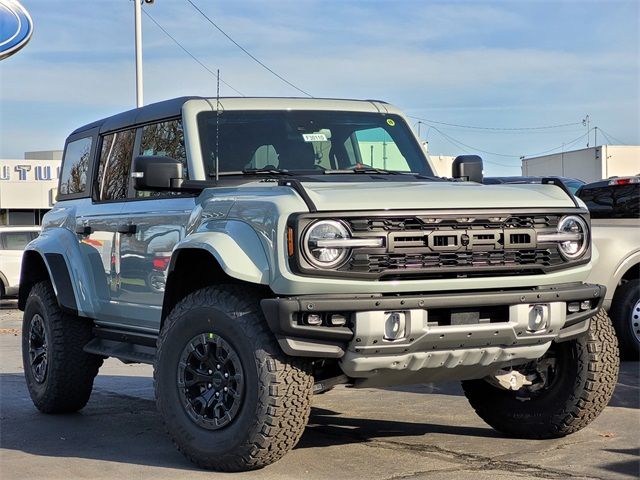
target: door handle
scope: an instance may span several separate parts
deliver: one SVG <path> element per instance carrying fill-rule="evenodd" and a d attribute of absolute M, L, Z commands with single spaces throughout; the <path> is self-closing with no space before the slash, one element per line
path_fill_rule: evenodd
<path fill-rule="evenodd" d="M 86 236 L 86 235 L 90 235 L 92 232 L 92 227 L 88 225 L 76 225 L 76 229 L 75 230 L 76 234 Z"/>
<path fill-rule="evenodd" d="M 136 233 L 137 231 L 137 225 L 133 224 L 122 224 L 117 227 L 117 232 L 121 234 L 127 235 L 131 235 Z"/>

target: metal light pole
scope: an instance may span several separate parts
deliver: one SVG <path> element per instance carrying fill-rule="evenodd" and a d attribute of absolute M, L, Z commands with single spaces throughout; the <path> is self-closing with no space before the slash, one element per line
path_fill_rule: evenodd
<path fill-rule="evenodd" d="M 142 0 L 134 0 L 134 10 L 135 32 L 135 54 L 136 86 L 136 106 L 139 107 L 143 106 L 143 81 L 142 58 L 142 35 L 141 14 Z"/>

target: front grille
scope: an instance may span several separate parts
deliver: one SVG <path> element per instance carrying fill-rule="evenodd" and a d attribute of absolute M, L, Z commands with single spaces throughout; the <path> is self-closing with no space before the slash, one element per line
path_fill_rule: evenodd
<path fill-rule="evenodd" d="M 354 237 L 363 238 L 384 238 L 383 247 L 360 247 L 354 248 L 348 261 L 336 270 L 329 272 L 315 270 L 298 257 L 298 267 L 305 273 L 370 278 L 379 280 L 471 277 L 497 275 L 543 274 L 547 271 L 567 267 L 569 263 L 561 256 L 556 243 L 536 244 L 537 234 L 555 232 L 559 221 L 565 213 L 520 214 L 484 211 L 486 213 L 441 214 L 382 215 L 378 213 L 369 215 L 352 213 L 338 217 L 348 225 Z M 305 216 L 297 221 L 298 236 L 303 233 L 305 226 L 322 214 Z M 574 264 L 589 260 L 585 257 Z"/>

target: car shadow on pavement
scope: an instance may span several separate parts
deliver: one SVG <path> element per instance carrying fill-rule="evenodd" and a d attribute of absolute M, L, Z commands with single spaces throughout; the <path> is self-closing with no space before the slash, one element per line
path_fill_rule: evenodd
<path fill-rule="evenodd" d="M 23 376 L 16 374 L 0 374 L 0 419 L 1 425 L 0 448 L 41 456 L 81 458 L 146 465 L 191 469 L 192 465 L 177 452 L 166 434 L 152 398 L 151 380 L 147 377 L 98 376 L 98 383 L 87 406 L 79 412 L 72 414 L 46 415 L 37 411 L 29 398 Z M 350 444 L 389 437 L 417 437 L 433 433 L 485 437 L 498 436 L 491 428 L 483 428 L 350 417 L 344 414 L 320 408 L 312 408 L 310 422 L 297 448 L 310 448 L 328 445 Z M 105 385 L 122 386 L 126 382 L 137 395 L 125 395 L 104 389 Z"/>
<path fill-rule="evenodd" d="M 30 401 L 22 373 L 0 374 L 0 448 L 39 456 L 79 458 L 171 468 L 196 469 L 175 449 L 165 431 L 153 399 L 152 379 L 144 376 L 99 375 L 89 404 L 78 414 L 46 415 L 37 411 Z M 322 408 L 313 407 L 309 424 L 297 448 L 302 449 L 336 445 L 345 445 L 377 441 L 397 443 L 401 437 L 403 444 L 423 444 L 430 441 L 428 436 L 445 434 L 480 438 L 505 438 L 488 427 L 479 427 L 451 424 L 422 423 L 361 417 Z M 613 407 L 639 408 L 637 363 L 625 361 L 621 375 L 623 384 L 619 384 L 611 403 Z M 630 460 L 611 464 L 604 467 L 614 472 L 630 472 L 637 466 L 637 449 L 629 449 Z M 453 395 L 459 395 L 451 385 Z M 444 390 L 435 394 L 448 394 Z"/>

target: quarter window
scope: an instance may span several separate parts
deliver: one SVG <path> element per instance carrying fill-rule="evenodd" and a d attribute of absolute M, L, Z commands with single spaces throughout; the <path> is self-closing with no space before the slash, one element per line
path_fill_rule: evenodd
<path fill-rule="evenodd" d="M 63 195 L 85 193 L 87 184 L 87 175 L 92 142 L 92 138 L 83 138 L 78 140 L 68 143 L 66 148 L 60 180 L 59 193 Z"/>
<path fill-rule="evenodd" d="M 127 130 L 107 135 L 103 137 L 100 159 L 97 178 L 97 184 L 98 198 L 101 200 L 113 200 L 124 199 L 127 197 L 129 185 L 129 176 L 136 130 Z"/>
<path fill-rule="evenodd" d="M 181 120 L 177 119 L 143 126 L 142 130 L 141 147 L 140 146 L 141 155 L 148 156 L 165 156 L 180 160 L 183 164 L 183 170 L 185 178 L 188 178 L 188 171 L 186 153 L 184 143 L 184 134 Z M 154 197 L 180 194 L 177 192 L 165 192 L 143 191 L 136 190 L 135 197 Z"/>

